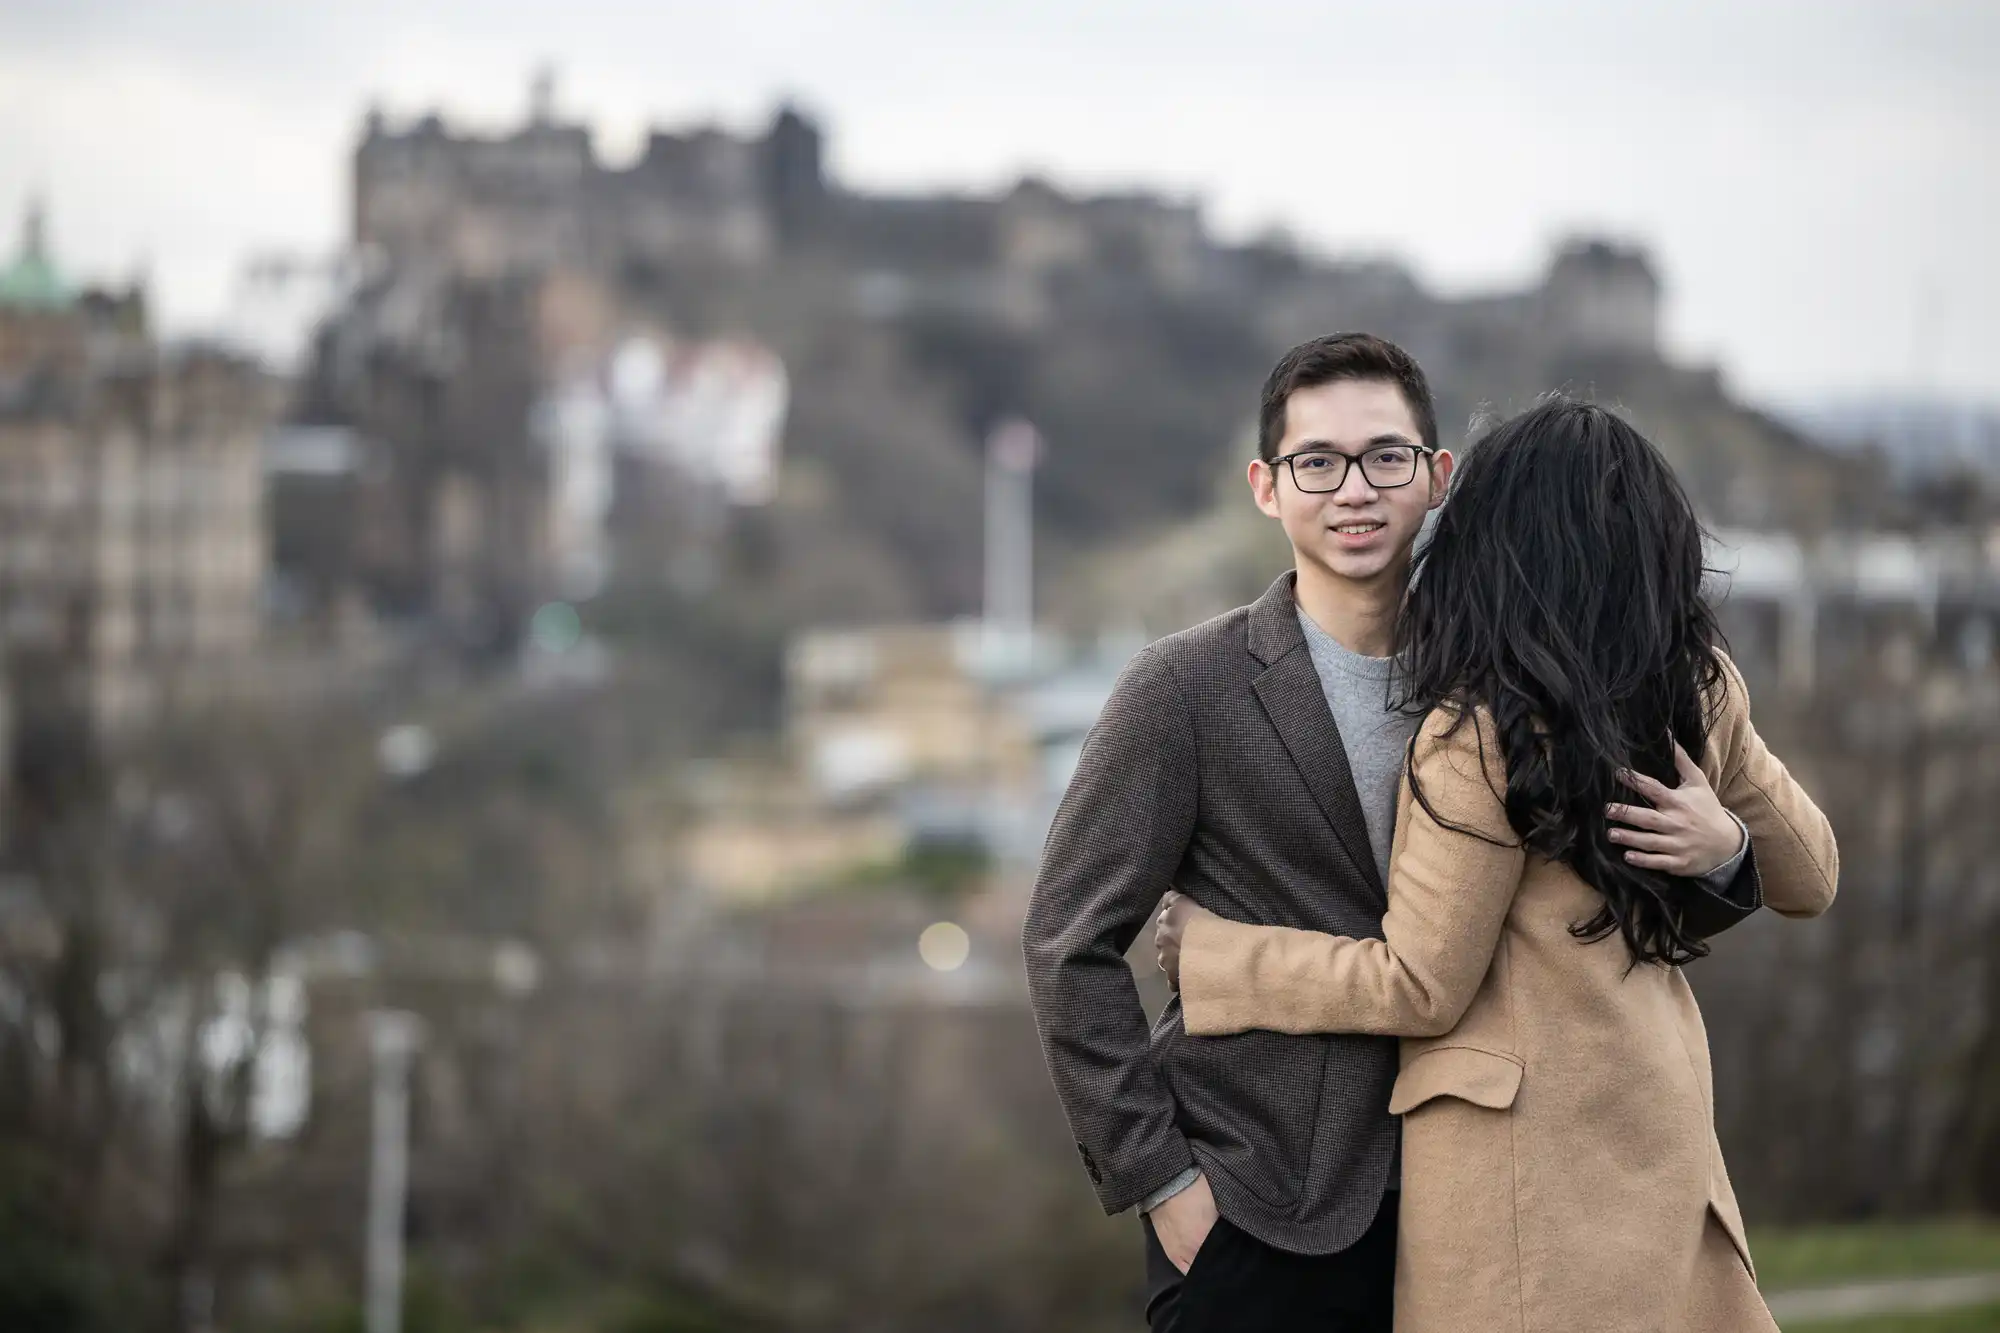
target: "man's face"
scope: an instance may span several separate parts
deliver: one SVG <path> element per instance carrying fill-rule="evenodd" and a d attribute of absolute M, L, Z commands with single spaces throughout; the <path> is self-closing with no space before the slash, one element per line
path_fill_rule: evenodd
<path fill-rule="evenodd" d="M 1424 440 L 1399 387 L 1387 381 L 1348 380 L 1293 391 L 1288 401 L 1285 430 L 1276 452 L 1279 458 L 1310 453 L 1296 464 L 1252 462 L 1249 479 L 1260 510 L 1281 521 L 1301 567 L 1309 563 L 1340 580 L 1363 584 L 1406 576 L 1410 553 L 1427 512 L 1443 502 L 1453 464 L 1449 452 L 1417 456 L 1411 481 L 1401 486 L 1372 485 L 1358 461 L 1346 465 L 1346 475 L 1336 490 L 1315 493 L 1299 486 L 1300 479 L 1311 485 L 1343 465 L 1326 454 L 1344 454 L 1357 461 L 1375 455 L 1388 462 L 1394 449 L 1419 450 Z"/>

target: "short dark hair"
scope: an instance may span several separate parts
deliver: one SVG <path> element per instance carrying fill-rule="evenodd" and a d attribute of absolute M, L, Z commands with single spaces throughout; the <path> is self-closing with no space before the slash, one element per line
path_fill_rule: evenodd
<path fill-rule="evenodd" d="M 1401 392 L 1418 426 L 1423 444 L 1435 450 L 1438 446 L 1435 404 L 1426 377 L 1415 359 L 1396 344 L 1372 334 L 1351 332 L 1320 336 L 1293 347 L 1282 356 L 1264 383 L 1259 417 L 1259 455 L 1266 463 L 1274 460 L 1285 429 L 1288 400 L 1294 391 L 1344 381 L 1380 381 L 1393 384 Z"/>

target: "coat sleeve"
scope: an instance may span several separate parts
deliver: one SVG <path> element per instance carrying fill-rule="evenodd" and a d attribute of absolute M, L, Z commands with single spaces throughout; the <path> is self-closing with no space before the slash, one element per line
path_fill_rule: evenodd
<path fill-rule="evenodd" d="M 1129 663 L 1089 736 L 1046 843 L 1023 932 L 1027 982 L 1044 1055 L 1084 1163 L 1107 1213 L 1116 1213 L 1141 1202 L 1194 1164 L 1191 1150 L 1176 1124 L 1176 1105 L 1153 1063 L 1147 1022 L 1125 954 L 1174 880 L 1195 827 L 1198 775 L 1192 722 L 1169 662 L 1155 645 Z"/>
<path fill-rule="evenodd" d="M 1426 719 L 1415 745 L 1411 769 L 1435 813 L 1416 798 L 1406 777 L 1390 871 L 1383 941 L 1356 939 L 1280 927 L 1252 926 L 1202 915 L 1189 925 L 1182 942 L 1180 983 L 1185 1025 L 1191 1035 L 1220 1035 L 1258 1028 L 1294 1033 L 1341 1032 L 1414 1037 L 1438 1036 L 1454 1028 L 1484 979 L 1524 869 L 1525 853 L 1506 818 L 1504 762 L 1490 723 L 1484 716 L 1461 718 L 1440 708 Z"/>
<path fill-rule="evenodd" d="M 1836 896 L 1839 852 L 1829 821 L 1787 769 L 1766 747 L 1751 721 L 1747 687 L 1736 665 L 1725 656 L 1720 703 L 1704 757 L 1704 767 L 1721 801 L 1749 829 L 1757 887 L 1764 905 L 1785 916 L 1810 917 L 1825 911 Z"/>

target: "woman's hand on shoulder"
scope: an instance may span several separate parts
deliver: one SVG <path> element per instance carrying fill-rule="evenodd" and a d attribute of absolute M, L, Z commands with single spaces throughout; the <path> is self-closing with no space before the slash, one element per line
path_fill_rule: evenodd
<path fill-rule="evenodd" d="M 1742 849 L 1743 829 L 1722 803 L 1701 769 L 1678 743 L 1673 749 L 1681 785 L 1672 789 L 1647 775 L 1627 770 L 1618 776 L 1648 804 L 1612 803 L 1606 807 L 1609 840 L 1626 848 L 1625 859 L 1631 865 L 1696 878 L 1724 865 Z"/>

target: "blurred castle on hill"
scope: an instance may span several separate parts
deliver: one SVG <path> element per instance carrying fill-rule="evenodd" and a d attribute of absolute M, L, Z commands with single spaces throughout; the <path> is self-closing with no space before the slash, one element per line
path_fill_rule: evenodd
<path fill-rule="evenodd" d="M 957 654 L 954 622 L 980 604 L 982 448 L 994 424 L 1019 413 L 1050 442 L 1033 482 L 1042 602 L 1087 645 L 1107 624 L 1163 632 L 1256 596 L 1284 558 L 1234 485 L 1259 382 L 1286 346 L 1336 328 L 1369 328 L 1408 346 L 1431 374 L 1447 445 L 1463 445 L 1462 423 L 1565 387 L 1622 404 L 1669 455 L 1706 517 L 1750 549 L 1736 609 L 1752 673 L 1798 686 L 1822 657 L 1923 600 L 1932 583 L 1859 578 L 1836 558 L 1848 535 L 1913 517 L 1880 467 L 1835 453 L 1732 399 L 1717 370 L 1676 364 L 1660 346 L 1662 282 L 1643 249 L 1600 237 L 1565 241 L 1533 284 L 1480 296 L 1441 298 L 1395 262 L 1325 260 L 1278 241 L 1226 242 L 1209 232 L 1197 202 L 1142 193 L 1076 194 L 1031 177 L 990 195 L 864 193 L 829 175 L 825 130 L 796 107 L 782 107 L 760 133 L 654 130 L 628 166 L 601 161 L 585 124 L 562 116 L 543 77 L 520 124 L 491 134 L 368 113 L 352 159 L 352 245 L 338 299 L 304 357 L 292 421 L 274 440 L 272 494 L 280 608 L 310 624 L 360 605 L 464 652 L 509 654 L 550 599 L 601 600 L 590 620 L 652 624 L 651 649 L 686 655 L 696 671 L 740 670 L 743 626 L 789 644 L 785 676 L 768 684 L 776 751 L 707 765 L 687 787 L 693 815 L 667 877 L 742 900 L 781 897 L 947 844 L 984 843 L 1006 861 L 1061 789 L 1068 750 L 1094 709 L 1046 729 L 1041 682 L 996 685 Z M 1942 619 L 1985 616 L 1979 571 L 1938 584 Z M 270 297 L 325 280 L 321 269 L 265 266 Z M 821 689 L 814 665 L 865 659 L 864 684 Z M 1113 670 L 1084 654 L 1069 667 L 1100 698 Z M 702 599 L 729 601 L 738 628 L 721 632 Z"/>
<path fill-rule="evenodd" d="M 833 261 L 853 275 L 856 304 L 881 315 L 928 309 L 982 316 L 1023 329 L 1042 328 L 1085 293 L 1112 300 L 1139 289 L 1254 311 L 1274 339 L 1296 341 L 1294 325 L 1324 332 L 1323 309 L 1332 302 L 1364 309 L 1424 304 L 1423 292 L 1403 269 L 1388 263 L 1316 263 L 1271 245 L 1230 246 L 1210 236 L 1197 203 L 1146 194 L 1071 195 L 1030 176 L 999 196 L 865 194 L 844 189 L 826 174 L 824 130 L 794 106 L 782 107 L 761 137 L 740 137 L 710 126 L 679 134 L 654 129 L 633 165 L 613 168 L 597 160 L 587 125 L 557 119 L 549 77 L 538 77 L 527 122 L 496 137 L 452 132 L 435 112 L 397 130 L 378 110 L 369 113 L 353 164 L 353 242 L 372 262 L 398 269 L 432 269 L 477 278 L 576 266 L 638 282 L 650 272 L 713 267 L 751 272 L 810 256 Z M 1475 355 L 1486 340 L 1528 340 L 1593 357 L 1657 357 L 1660 285 L 1644 252 L 1597 238 L 1561 246 L 1540 288 L 1494 298 L 1450 303 L 1459 349 Z"/>
<path fill-rule="evenodd" d="M 209 349 L 161 350 L 149 339 L 141 292 L 75 292 L 54 266 L 37 216 L 0 284 L 0 451 L 11 540 L 0 575 L 16 691 L 42 679 L 88 680 L 91 715 L 137 714 L 166 681 L 250 656 L 270 619 L 332 638 L 385 621 L 456 654 L 534 653 L 537 609 L 599 598 L 697 673 L 742 672 L 748 654 L 790 640 L 792 675 L 769 683 L 769 710 L 789 714 L 789 762 L 773 770 L 716 768 L 698 792 L 700 877 L 755 897 L 819 878 L 825 864 L 903 858 L 929 840 L 1027 843 L 979 811 L 1000 801 L 1034 829 L 1090 710 L 1048 730 L 1038 683 L 997 688 L 945 651 L 980 589 L 980 440 L 996 419 L 1023 412 L 1051 442 L 1035 478 L 1038 566 L 1082 644 L 1106 627 L 1166 630 L 1256 594 L 1282 558 L 1238 495 L 1213 498 L 1268 362 L 1297 339 L 1335 327 L 1374 328 L 1409 345 L 1433 374 L 1446 424 L 1568 383 L 1622 401 L 1671 455 L 1703 510 L 1752 550 L 1739 597 L 1745 647 L 1788 684 L 1906 602 L 1973 647 L 1990 614 L 1991 571 L 1861 582 L 1814 553 L 1834 534 L 1878 525 L 1900 500 L 1881 475 L 1732 402 L 1715 372 L 1674 365 L 1659 349 L 1661 284 L 1644 252 L 1600 239 L 1563 244 L 1537 285 L 1475 298 L 1439 299 L 1391 262 L 1324 262 L 1278 244 L 1217 241 L 1192 203 L 1140 194 L 1073 195 L 1031 178 L 993 196 L 860 194 L 827 177 L 823 131 L 789 107 L 760 135 L 656 132 L 630 167 L 601 164 L 584 126 L 559 119 L 544 81 L 526 123 L 492 138 L 451 132 L 433 115 L 401 130 L 370 114 L 354 156 L 353 255 L 335 264 L 258 263 L 246 339 L 289 379 Z M 801 662 L 838 659 L 841 644 L 879 659 L 866 707 L 813 688 Z M 1116 596 L 1075 577 L 1110 552 Z M 735 621 L 688 612 L 705 598 L 730 601 Z M 847 791 L 839 766 L 888 766 Z M 1078 660 L 1099 691 L 1111 668 Z"/>
<path fill-rule="evenodd" d="M 1287 345 L 1334 328 L 1367 328 L 1403 342 L 1432 374 L 1448 444 L 1480 410 L 1511 410 L 1551 387 L 1578 388 L 1626 404 L 1670 454 L 1707 514 L 1735 526 L 1817 532 L 1878 522 L 1886 505 L 1871 467 L 1816 449 L 1788 427 L 1733 403 L 1715 370 L 1674 365 L 1659 348 L 1661 282 L 1643 250 L 1595 237 L 1563 243 L 1534 286 L 1464 300 L 1436 297 L 1396 263 L 1326 261 L 1281 242 L 1225 243 L 1209 233 L 1197 202 L 1139 193 L 1075 194 L 1030 177 L 995 195 L 861 193 L 829 176 L 821 125 L 788 105 L 758 134 L 653 131 L 630 166 L 601 162 L 586 125 L 560 116 L 544 75 L 523 123 L 495 135 L 459 132 L 433 113 L 401 126 L 371 111 L 353 157 L 351 276 L 308 358 L 294 422 L 322 442 L 289 453 L 348 460 L 337 477 L 316 466 L 282 476 L 273 502 L 326 539 L 281 543 L 279 567 L 306 618 L 356 598 L 397 617 L 446 626 L 451 641 L 506 648 L 529 613 L 643 527 L 671 538 L 627 557 L 670 568 L 675 587 L 698 590 L 730 576 L 747 543 L 777 615 L 819 623 L 936 619 L 972 609 L 978 560 L 962 537 L 977 522 L 978 442 L 999 418 L 1024 414 L 1054 446 L 1037 482 L 1054 580 L 1068 558 L 1129 544 L 1200 511 L 1227 472 L 1265 369 Z M 741 424 L 709 432 L 711 459 L 690 468 L 690 450 L 644 449 L 614 426 L 622 364 L 762 366 L 735 384 L 710 377 L 711 413 Z"/>

